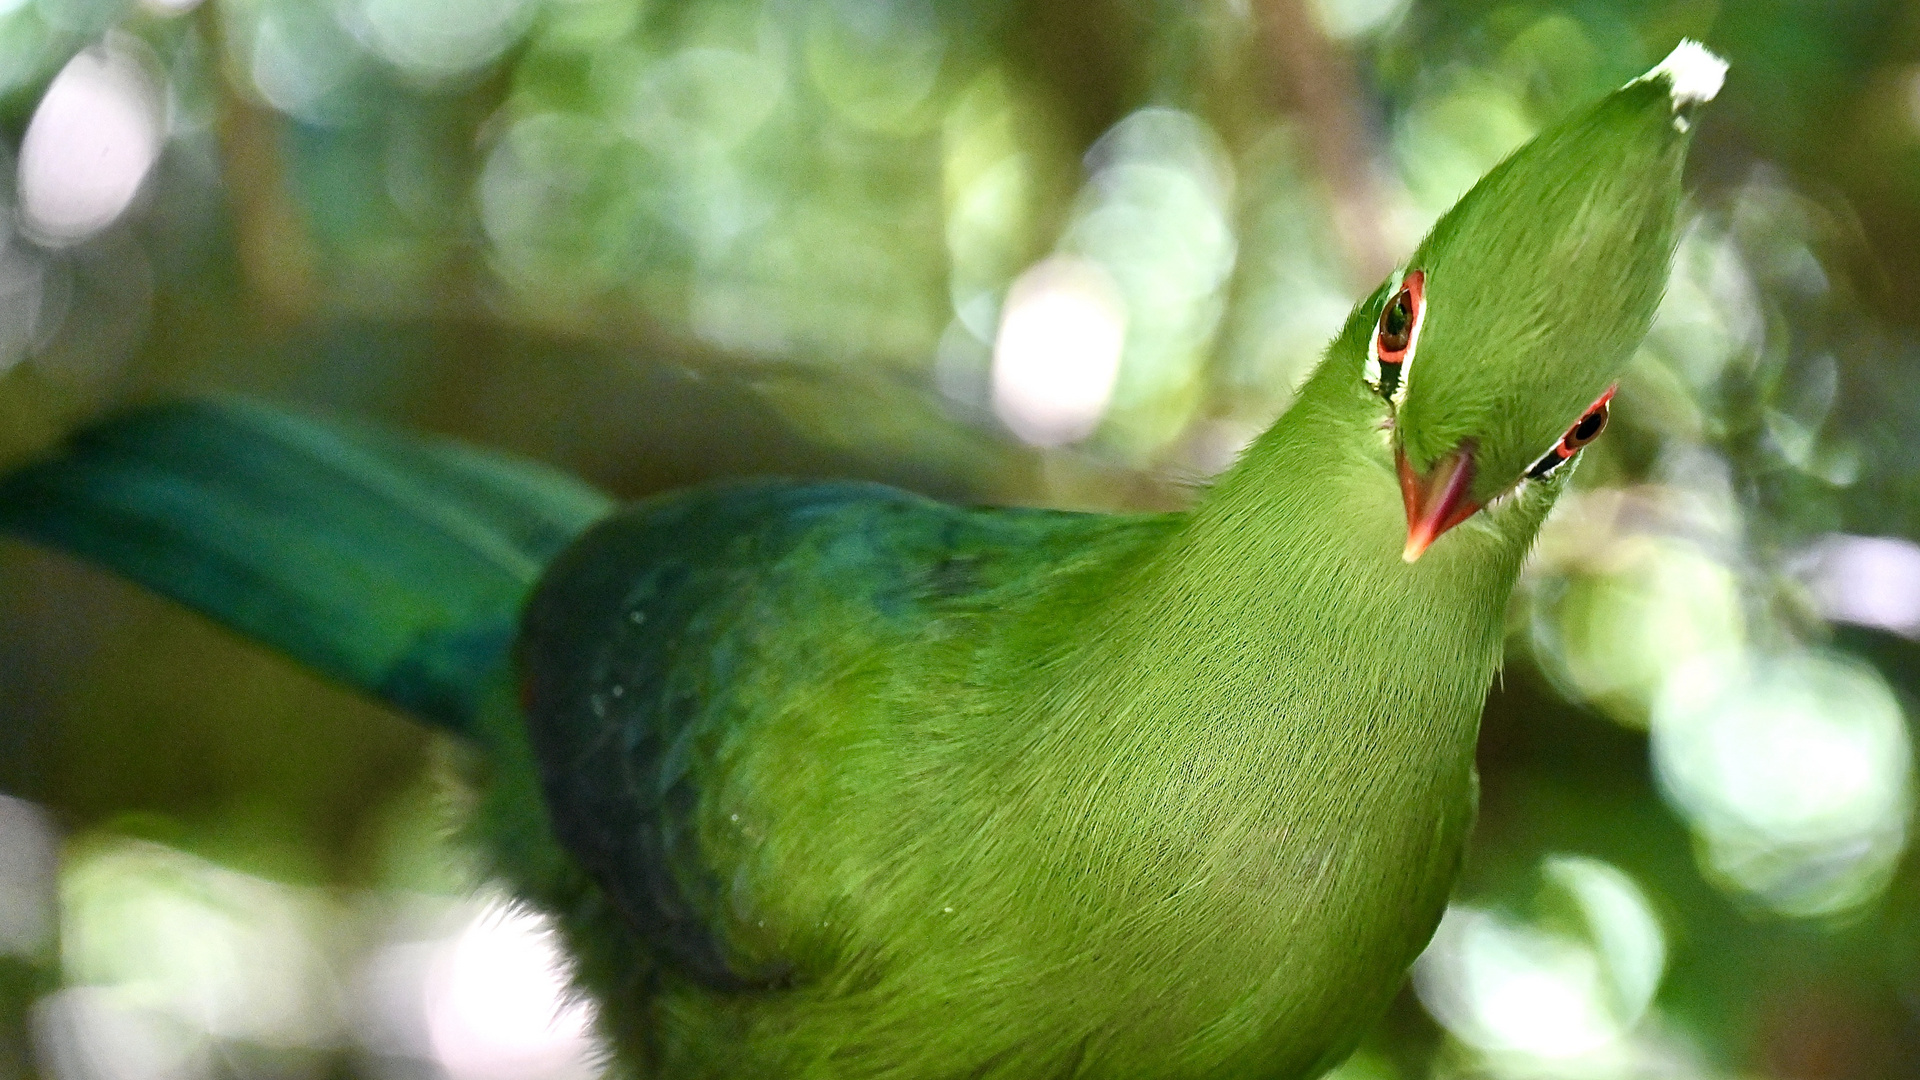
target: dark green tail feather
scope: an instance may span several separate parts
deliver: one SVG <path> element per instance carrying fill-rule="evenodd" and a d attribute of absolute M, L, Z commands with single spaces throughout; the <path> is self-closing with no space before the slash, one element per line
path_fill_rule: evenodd
<path fill-rule="evenodd" d="M 347 683 L 457 733 L 468 733 L 485 677 L 505 656 L 523 598 L 549 559 L 614 505 L 603 494 L 546 467 L 446 441 L 429 441 L 287 414 L 233 399 L 168 404 L 122 416 L 74 436 L 59 455 L 0 479 L 0 529 L 95 562 Z"/>

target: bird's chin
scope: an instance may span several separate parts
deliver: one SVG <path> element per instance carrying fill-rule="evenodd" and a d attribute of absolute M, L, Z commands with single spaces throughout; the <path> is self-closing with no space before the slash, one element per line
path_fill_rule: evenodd
<path fill-rule="evenodd" d="M 1396 447 L 1395 456 L 1409 531 L 1402 557 L 1408 564 L 1417 561 L 1434 542 L 1447 532 L 1479 511 L 1481 506 L 1470 497 L 1475 471 L 1472 443 L 1466 443 L 1436 460 L 1424 474 L 1414 469 L 1402 450 Z"/>
<path fill-rule="evenodd" d="M 1531 545 L 1545 519 L 1557 501 L 1564 484 L 1524 480 L 1487 499 L 1469 527 L 1498 537 L 1502 546 L 1518 546 L 1524 549 Z"/>

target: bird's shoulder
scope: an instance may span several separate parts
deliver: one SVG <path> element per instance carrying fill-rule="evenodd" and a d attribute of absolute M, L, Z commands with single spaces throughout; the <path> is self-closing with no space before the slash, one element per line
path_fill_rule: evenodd
<path fill-rule="evenodd" d="M 898 655 L 938 635 L 936 623 L 989 609 L 1099 549 L 1101 538 L 1145 520 L 1049 510 L 961 508 L 876 484 L 761 481 L 685 491 L 635 505 L 592 528 L 555 562 L 529 600 L 517 654 L 523 706 L 549 817 L 559 841 L 657 955 L 696 980 L 720 988 L 778 984 L 795 966 L 779 941 L 743 942 L 742 893 L 752 891 L 754 868 L 743 864 L 741 836 L 715 836 L 717 820 L 752 835 L 751 808 L 716 805 L 745 787 L 763 792 L 772 782 L 740 778 L 745 758 L 765 760 L 771 743 L 797 776 L 846 756 L 875 684 Z M 809 820 L 810 807 L 779 806 L 785 821 Z M 791 895 L 806 883 L 785 881 Z"/>

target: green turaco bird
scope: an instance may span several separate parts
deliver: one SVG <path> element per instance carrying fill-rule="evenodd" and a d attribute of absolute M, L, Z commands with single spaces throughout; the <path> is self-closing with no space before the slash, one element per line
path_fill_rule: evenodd
<path fill-rule="evenodd" d="M 1187 512 L 1122 516 L 948 506 L 880 485 L 765 481 L 684 491 L 626 507 L 540 467 L 471 449 L 319 423 L 236 402 L 174 405 L 110 421 L 0 485 L 0 525 L 95 560 L 467 739 L 477 747 L 482 797 L 471 832 L 520 898 L 555 918 L 617 1063 L 631 1077 L 806 1080 L 1305 1079 L 1338 1063 L 1393 995 L 1446 905 L 1474 814 L 1477 717 L 1501 658 L 1503 611 L 1524 556 L 1651 320 L 1672 257 L 1691 113 L 1718 90 L 1725 64 L 1690 41 L 1649 73 L 1535 139 L 1482 179 L 1348 320 L 1292 406 Z"/>

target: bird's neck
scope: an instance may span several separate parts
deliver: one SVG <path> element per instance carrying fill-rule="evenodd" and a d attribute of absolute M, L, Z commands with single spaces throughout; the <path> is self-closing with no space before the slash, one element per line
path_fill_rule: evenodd
<path fill-rule="evenodd" d="M 1046 624 L 1065 644 L 1028 671 L 982 734 L 1007 752 L 983 756 L 981 803 L 990 822 L 1021 821 L 1022 829 L 981 829 L 1072 889 L 1043 922 L 1081 958 L 1117 957 L 1118 971 L 1158 972 L 1171 963 L 1204 972 L 1174 1006 L 1141 986 L 1155 1016 L 1182 1006 L 1211 1022 L 1225 1007 L 1280 1010 L 1284 986 L 1313 986 L 1320 1002 L 1358 1002 L 1392 984 L 1428 936 L 1450 890 L 1471 816 L 1473 754 L 1481 705 L 1499 657 L 1504 610 L 1526 543 L 1490 523 L 1455 528 L 1413 566 L 1400 560 L 1405 524 L 1391 459 L 1370 402 L 1346 390 L 1330 363 L 1304 387 L 1301 399 L 1188 514 L 1069 595 L 1037 600 L 1030 631 Z M 986 894 L 1006 875 L 997 870 L 977 887 Z"/>
<path fill-rule="evenodd" d="M 1379 413 L 1349 387 L 1337 359 L 1322 366 L 1291 410 L 1245 454 L 1093 619 L 1064 693 L 1099 693 L 1106 700 L 1056 714 L 1107 754 L 1140 761 L 1181 756 L 1254 783 L 1278 769 L 1357 768 L 1361 782 L 1404 764 L 1431 769 L 1438 754 L 1468 769 L 1481 703 L 1499 661 L 1506 604 L 1535 521 L 1514 514 L 1456 529 L 1415 565 L 1400 559 L 1406 524 Z"/>

